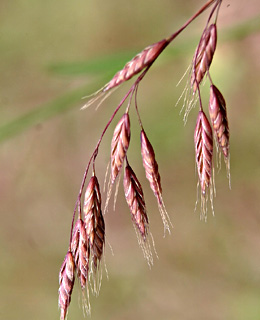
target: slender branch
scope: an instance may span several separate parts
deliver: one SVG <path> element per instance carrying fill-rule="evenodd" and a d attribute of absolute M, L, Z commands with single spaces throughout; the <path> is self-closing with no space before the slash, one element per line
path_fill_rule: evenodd
<path fill-rule="evenodd" d="M 121 101 L 113 113 L 110 119 L 106 125 L 100 137 L 92 155 L 91 156 L 87 166 L 85 170 L 80 188 L 78 196 L 76 202 L 73 214 L 72 222 L 71 227 L 71 232 L 70 237 L 69 248 L 71 247 L 71 243 L 73 231 L 73 229 L 75 217 L 77 210 L 78 210 L 80 218 L 82 216 L 81 199 L 86 180 L 91 162 L 92 162 L 93 159 L 93 166 L 95 160 L 98 153 L 98 150 L 102 140 L 109 126 L 113 120 L 115 116 L 123 104 L 130 94 L 134 91 L 136 87 L 143 78 L 149 69 L 151 65 L 149 65 L 141 74 L 134 83 Z"/>

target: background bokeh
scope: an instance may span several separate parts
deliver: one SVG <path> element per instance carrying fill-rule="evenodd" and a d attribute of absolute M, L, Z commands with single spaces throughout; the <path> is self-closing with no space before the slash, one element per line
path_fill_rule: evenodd
<path fill-rule="evenodd" d="M 92 319 L 110 319 L 247 320 L 260 320 L 260 137 L 259 133 L 260 105 L 259 91 L 260 51 L 259 0 L 226 1 L 220 11 L 218 45 L 211 71 L 215 82 L 224 95 L 227 102 L 231 136 L 231 168 L 232 190 L 229 190 L 224 165 L 216 177 L 217 196 L 214 200 L 215 218 L 209 212 L 207 224 L 199 220 L 199 211 L 193 213 L 196 197 L 196 179 L 194 159 L 193 133 L 197 111 L 193 109 L 185 127 L 180 114 L 181 105 L 174 107 L 187 80 L 176 86 L 189 64 L 207 17 L 205 13 L 171 45 L 153 67 L 139 88 L 138 103 L 145 130 L 154 147 L 162 179 L 164 200 L 174 226 L 171 236 L 163 237 L 163 228 L 155 200 L 144 175 L 139 149 L 139 128 L 134 112 L 131 113 L 132 133 L 129 160 L 143 185 L 151 226 L 159 258 L 150 270 L 139 248 L 121 186 L 115 212 L 111 206 L 105 217 L 107 230 L 106 263 L 109 278 L 104 274 L 99 298 L 91 297 Z M 119 60 L 140 51 L 145 47 L 169 35 L 176 30 L 202 5 L 203 1 L 164 0 L 102 1 L 0 0 L 0 171 L 1 224 L 0 229 L 0 319 L 59 319 L 58 301 L 58 272 L 67 249 L 72 215 L 76 198 L 86 164 L 107 121 L 129 86 L 124 83 L 96 112 L 94 106 L 81 112 L 80 107 L 86 102 L 80 98 L 101 87 L 113 73 L 117 62 L 102 65 L 106 58 L 119 54 Z M 116 119 L 104 138 L 97 161 L 97 175 L 102 185 L 109 159 L 110 139 Z M 79 286 L 75 285 L 68 319 L 83 319 Z M 205 83 L 205 102 L 207 106 L 208 83 Z M 90 68 L 93 62 L 92 72 L 84 72 L 84 66 Z"/>

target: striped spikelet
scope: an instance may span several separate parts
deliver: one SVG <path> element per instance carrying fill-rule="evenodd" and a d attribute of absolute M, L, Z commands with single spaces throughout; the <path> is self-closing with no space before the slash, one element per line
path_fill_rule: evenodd
<path fill-rule="evenodd" d="M 72 253 L 68 251 L 62 264 L 59 275 L 59 307 L 61 311 L 60 319 L 63 320 L 66 318 L 67 311 L 71 300 L 71 296 L 74 284 L 75 276 L 74 278 L 75 267 L 73 258 Z"/>
<path fill-rule="evenodd" d="M 219 147 L 223 154 L 226 162 L 229 155 L 229 129 L 226 108 L 226 104 L 225 100 L 223 96 L 216 86 L 211 85 L 210 89 L 209 112 L 212 125 L 215 136 Z"/>
<path fill-rule="evenodd" d="M 127 150 L 128 150 L 130 139 L 130 121 L 128 113 L 125 113 L 120 120 L 115 128 L 111 144 L 111 183 L 112 185 L 115 181 L 122 167 L 124 159 L 125 159 Z"/>
<path fill-rule="evenodd" d="M 210 66 L 215 52 L 217 41 L 217 33 L 216 24 L 212 24 L 207 28 L 206 28 L 201 37 L 200 42 L 195 52 L 195 54 L 193 60 L 193 67 L 191 79 L 191 85 L 193 88 L 194 93 L 197 89 L 197 85 L 199 85 Z"/>
<path fill-rule="evenodd" d="M 148 217 L 146 211 L 146 207 L 142 187 L 135 174 L 131 167 L 127 164 L 125 171 L 123 185 L 124 183 L 124 189 L 125 197 L 131 213 L 133 222 L 136 226 L 145 242 L 148 232 Z"/>
<path fill-rule="evenodd" d="M 205 195 L 207 188 L 211 185 L 212 173 L 212 163 L 213 147 L 212 130 L 208 120 L 204 112 L 200 110 L 197 119 L 194 135 L 195 153 L 196 158 L 196 162 L 201 189 L 203 195 Z"/>
<path fill-rule="evenodd" d="M 130 79 L 134 76 L 139 73 L 146 67 L 153 63 L 154 61 L 168 44 L 169 42 L 165 39 L 162 40 L 156 43 L 145 48 L 142 52 L 138 54 L 131 60 L 126 64 L 122 70 L 118 71 L 108 84 L 104 87 L 103 92 L 107 91 L 113 88 Z"/>
<path fill-rule="evenodd" d="M 74 227 L 74 232 L 73 234 L 71 248 L 74 259 L 78 277 L 81 285 L 81 289 L 85 289 L 88 278 L 89 266 L 89 250 L 88 239 L 86 233 L 85 225 L 82 219 L 78 219 Z"/>
<path fill-rule="evenodd" d="M 160 203 L 160 196 L 162 191 L 160 175 L 159 173 L 157 161 L 156 162 L 154 150 L 150 142 L 147 137 L 146 133 L 142 129 L 141 131 L 141 152 L 143 161 L 143 165 L 145 169 L 146 176 L 150 184 L 150 186 L 156 197 L 159 203 Z"/>
<path fill-rule="evenodd" d="M 95 175 L 92 176 L 86 189 L 83 212 L 84 210 L 84 218 L 86 230 L 86 235 L 88 239 L 90 248 L 90 253 L 94 266 L 94 270 L 97 270 L 98 264 L 101 260 L 103 252 L 105 241 L 105 225 L 101 209 L 101 197 L 99 185 L 98 181 Z"/>
<path fill-rule="evenodd" d="M 157 200 L 159 209 L 163 222 L 165 231 L 167 229 L 170 233 L 170 228 L 169 226 L 171 223 L 168 215 L 166 211 L 162 197 L 162 193 L 161 180 L 156 159 L 155 158 L 155 154 L 152 146 L 145 133 L 142 128 L 140 137 L 141 139 L 141 150 L 142 158 L 146 176 L 150 184 L 150 186 Z"/>

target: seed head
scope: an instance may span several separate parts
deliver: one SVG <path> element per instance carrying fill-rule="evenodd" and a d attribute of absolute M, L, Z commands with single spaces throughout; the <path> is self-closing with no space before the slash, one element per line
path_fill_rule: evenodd
<path fill-rule="evenodd" d="M 226 109 L 226 104 L 225 100 L 223 96 L 216 86 L 211 85 L 210 89 L 209 112 L 210 117 L 213 129 L 218 145 L 221 150 L 223 154 L 225 159 L 227 159 L 229 154 L 229 129 L 227 116 Z"/>
<path fill-rule="evenodd" d="M 59 275 L 59 307 L 61 311 L 60 319 L 63 320 L 65 319 L 69 305 L 71 300 L 71 296 L 74 284 L 75 277 L 74 276 L 75 267 L 73 258 L 72 253 L 68 251 L 62 264 Z"/>
<path fill-rule="evenodd" d="M 195 54 L 193 60 L 193 67 L 191 79 L 191 86 L 193 86 L 194 93 L 197 89 L 197 84 L 198 86 L 201 82 L 206 72 L 207 71 L 208 71 L 212 61 L 215 52 L 217 41 L 217 33 L 216 24 L 212 24 L 207 28 L 205 29 L 203 33 L 198 46 L 195 52 Z"/>
<path fill-rule="evenodd" d="M 82 288 L 83 290 L 86 286 L 86 283 L 88 278 L 89 264 L 89 250 L 88 239 L 86 233 L 85 225 L 82 219 L 78 219 L 74 227 L 74 231 L 72 239 L 72 246 L 71 246 L 76 268 L 78 277 Z"/>
<path fill-rule="evenodd" d="M 210 186 L 212 175 L 212 163 L 213 147 L 212 130 L 208 120 L 204 112 L 200 110 L 199 112 L 195 129 L 194 136 L 195 152 L 197 169 L 201 188 L 202 194 L 206 194 L 206 189 Z"/>
<path fill-rule="evenodd" d="M 156 43 L 145 48 L 142 52 L 138 54 L 124 66 L 124 68 L 115 74 L 115 75 L 109 83 L 104 87 L 103 91 L 107 91 L 117 86 L 133 77 L 135 75 L 139 73 L 146 67 L 153 63 L 154 61 L 168 44 L 168 41 L 164 39 Z"/>
<path fill-rule="evenodd" d="M 159 175 L 158 165 L 155 158 L 155 154 L 152 146 L 145 133 L 143 129 L 141 131 L 141 151 L 144 169 L 145 169 L 146 177 L 148 179 L 151 188 L 157 200 L 158 206 L 163 221 L 164 227 L 164 231 L 166 228 L 170 234 L 170 225 L 172 225 L 164 204 L 162 196 L 162 191 L 160 173 Z"/>
<path fill-rule="evenodd" d="M 135 174 L 131 167 L 130 167 L 128 163 L 125 169 L 124 180 L 124 191 L 126 200 L 132 215 L 132 219 L 134 223 L 139 231 L 144 241 L 146 239 L 148 232 L 148 217 L 146 211 L 146 207 L 142 187 Z"/>
<path fill-rule="evenodd" d="M 150 186 L 152 190 L 157 198 L 158 200 L 158 195 L 162 193 L 160 174 L 159 175 L 158 165 L 156 161 L 155 156 L 154 150 L 143 129 L 141 132 L 141 151 L 144 169 L 145 169 L 146 176 L 150 184 Z"/>
<path fill-rule="evenodd" d="M 88 239 L 90 247 L 90 253 L 92 257 L 94 264 L 95 270 L 97 267 L 97 263 L 101 260 L 105 241 L 105 225 L 101 209 L 101 197 L 99 185 L 98 181 L 95 175 L 91 177 L 91 178 L 87 187 L 85 195 L 84 206 L 83 210 L 84 212 L 84 218 L 86 231 L 86 235 Z"/>
<path fill-rule="evenodd" d="M 119 173 L 124 161 L 129 146 L 130 138 L 130 121 L 128 113 L 125 113 L 120 120 L 115 128 L 111 144 L 111 184 L 113 184 Z"/>

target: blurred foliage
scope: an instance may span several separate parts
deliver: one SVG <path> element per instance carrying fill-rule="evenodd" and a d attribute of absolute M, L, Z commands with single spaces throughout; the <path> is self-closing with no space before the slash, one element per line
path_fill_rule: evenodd
<path fill-rule="evenodd" d="M 30 127 L 40 123 L 54 116 L 56 116 L 77 105 L 80 96 L 88 95 L 94 92 L 97 88 L 95 83 L 90 86 L 81 88 L 68 93 L 63 94 L 62 96 L 54 101 L 33 110 L 0 127 L 0 142 L 5 141 L 6 139 L 15 135 Z M 126 62 L 130 60 L 136 53 L 132 51 L 126 51 L 128 52 L 117 53 L 113 55 L 106 55 L 83 62 L 61 63 L 51 64 L 48 69 L 54 74 L 74 76 L 91 75 L 100 76 L 104 84 L 106 83 L 105 79 L 110 79 L 107 74 L 112 75 L 122 68 Z M 229 30 L 222 30 L 225 41 L 240 40 L 259 31 L 260 29 L 260 15 L 243 23 L 236 26 L 232 26 Z M 166 53 L 171 61 L 183 56 L 187 51 L 189 52 L 196 46 L 196 42 L 193 37 L 180 44 L 175 45 L 166 50 Z"/>

